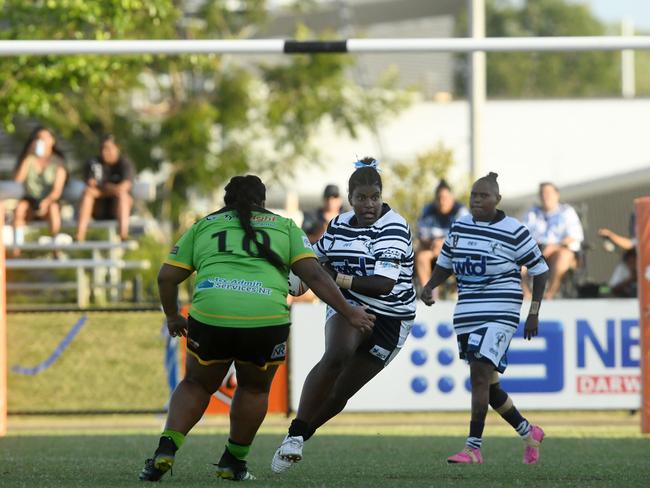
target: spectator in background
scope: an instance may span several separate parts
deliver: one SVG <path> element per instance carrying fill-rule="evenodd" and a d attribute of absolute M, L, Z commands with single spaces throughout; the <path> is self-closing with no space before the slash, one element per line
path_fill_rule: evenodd
<path fill-rule="evenodd" d="M 45 127 L 39 126 L 32 131 L 17 160 L 14 175 L 14 180 L 24 185 L 24 195 L 19 201 L 14 212 L 14 244 L 19 245 L 24 243 L 25 226 L 28 221 L 34 219 L 48 219 L 50 232 L 53 237 L 58 236 L 61 225 L 61 220 L 59 200 L 63 191 L 67 175 L 64 165 L 64 155 L 57 145 L 56 139 L 51 131 Z M 19 257 L 20 249 L 14 248 L 13 257 Z"/>
<path fill-rule="evenodd" d="M 323 205 L 314 212 L 305 214 L 303 222 L 302 229 L 307 235 L 312 244 L 318 241 L 327 228 L 327 226 L 332 219 L 341 213 L 343 203 L 338 186 L 333 184 L 330 184 L 325 187 L 323 195 Z"/>
<path fill-rule="evenodd" d="M 468 214 L 468 210 L 463 204 L 456 201 L 450 187 L 443 178 L 435 189 L 433 201 L 426 205 L 423 209 L 417 225 L 418 229 L 416 260 L 415 265 L 417 278 L 420 286 L 424 286 L 429 280 L 445 239 L 453 223 L 464 215 Z"/>
<path fill-rule="evenodd" d="M 549 182 L 542 182 L 539 188 L 539 195 L 541 204 L 533 207 L 527 212 L 524 218 L 524 223 L 539 246 L 550 268 L 549 286 L 546 291 L 545 298 L 550 299 L 554 297 L 560 288 L 561 281 L 567 271 L 577 266 L 577 254 L 580 250 L 584 236 L 582 225 L 576 211 L 572 206 L 560 202 L 560 193 L 556 186 Z M 525 296 L 530 296 L 526 280 L 522 280 Z"/>
<path fill-rule="evenodd" d="M 606 239 L 605 244 L 605 248 L 610 252 L 614 250 L 615 246 L 627 251 L 632 250 L 636 245 L 636 216 L 634 210 L 630 216 L 629 233 L 630 237 L 628 238 L 614 232 L 607 228 L 602 228 L 598 229 L 598 235 Z"/>
<path fill-rule="evenodd" d="M 637 256 L 635 247 L 623 252 L 622 260 L 614 270 L 608 284 L 610 288 L 612 296 L 622 298 L 633 298 L 637 296 L 637 265 L 636 260 Z"/>
<path fill-rule="evenodd" d="M 134 170 L 132 163 L 121 155 L 120 149 L 112 135 L 106 135 L 101 139 L 100 154 L 97 158 L 90 159 L 86 164 L 84 177 L 86 186 L 79 205 L 78 226 L 75 240 L 81 242 L 85 240 L 87 228 L 91 217 L 102 220 L 117 218 L 120 238 L 125 241 L 128 237 L 128 221 L 133 202 L 130 192 L 133 184 Z"/>

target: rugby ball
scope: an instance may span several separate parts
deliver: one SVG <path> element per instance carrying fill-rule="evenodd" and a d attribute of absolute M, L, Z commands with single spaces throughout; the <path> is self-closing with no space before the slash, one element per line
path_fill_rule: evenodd
<path fill-rule="evenodd" d="M 296 275 L 290 270 L 288 277 L 288 291 L 290 295 L 294 296 L 298 296 L 302 295 L 308 291 L 309 287 Z"/>

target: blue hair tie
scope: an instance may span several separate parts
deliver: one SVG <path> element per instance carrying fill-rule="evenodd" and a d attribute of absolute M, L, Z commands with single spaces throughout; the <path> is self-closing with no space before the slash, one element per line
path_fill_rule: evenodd
<path fill-rule="evenodd" d="M 379 168 L 379 161 L 375 159 L 374 158 L 371 162 L 367 163 L 360 160 L 355 161 L 354 164 L 355 168 L 359 169 L 360 168 L 369 167 L 374 169 L 378 172 L 380 171 Z"/>

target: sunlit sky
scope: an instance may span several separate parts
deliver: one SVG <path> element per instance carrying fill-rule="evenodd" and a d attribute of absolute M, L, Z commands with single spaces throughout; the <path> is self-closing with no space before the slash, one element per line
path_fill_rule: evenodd
<path fill-rule="evenodd" d="M 589 4 L 597 17 L 609 23 L 616 22 L 625 19 L 630 19 L 637 29 L 650 29 L 650 0 L 575 0 L 581 3 Z"/>
<path fill-rule="evenodd" d="M 623 19 L 630 19 L 637 29 L 641 29 L 650 30 L 650 0 L 568 0 L 577 3 L 584 3 L 590 5 L 597 17 L 608 23 L 612 23 L 617 22 Z M 294 0 L 269 0 L 270 5 L 281 5 L 290 3 Z M 319 0 L 323 3 L 331 3 L 340 0 Z M 346 0 L 350 5 L 362 0 Z"/>

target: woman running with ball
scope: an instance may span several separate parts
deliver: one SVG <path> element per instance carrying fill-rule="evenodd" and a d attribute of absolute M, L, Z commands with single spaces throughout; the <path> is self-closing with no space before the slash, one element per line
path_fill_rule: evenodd
<path fill-rule="evenodd" d="M 348 400 L 360 389 L 388 365 L 402 347 L 410 331 L 415 314 L 416 295 L 413 286 L 413 250 L 409 226 L 407 221 L 382 201 L 382 181 L 373 158 L 369 157 L 355 163 L 357 168 L 349 179 L 348 198 L 353 210 L 335 217 L 329 224 L 326 232 L 314 246 L 316 254 L 351 304 L 365 306 L 376 318 L 372 332 L 363 332 L 350 326 L 348 319 L 330 307 L 327 311 L 325 329 L 325 353 L 307 376 L 302 392 L 296 418 L 292 421 L 287 435 L 273 457 L 271 468 L 276 473 L 285 472 L 302 458 L 303 445 L 319 427 L 343 410 Z"/>

